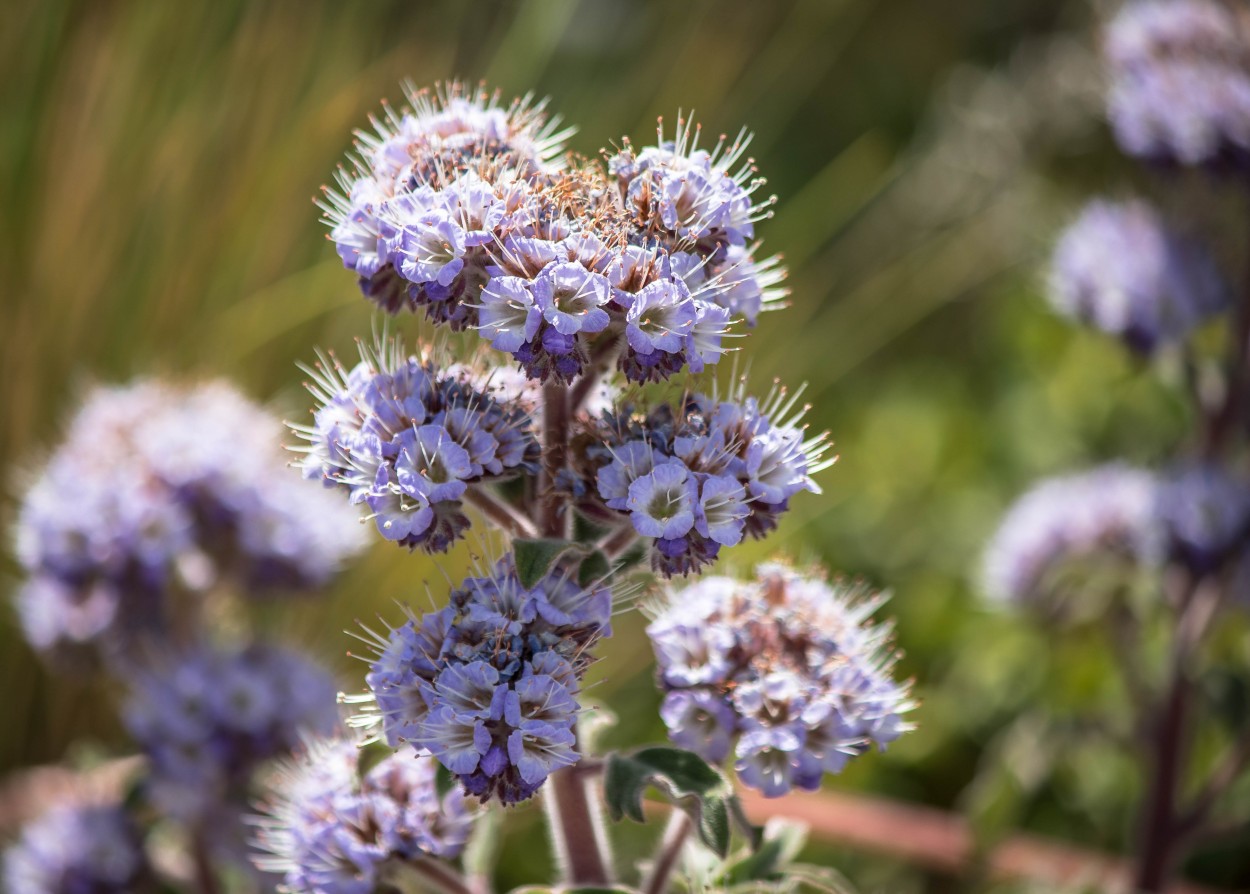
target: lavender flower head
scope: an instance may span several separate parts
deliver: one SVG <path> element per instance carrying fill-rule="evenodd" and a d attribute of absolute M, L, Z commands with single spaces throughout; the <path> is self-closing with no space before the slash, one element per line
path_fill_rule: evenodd
<path fill-rule="evenodd" d="M 607 164 L 559 156 L 565 132 L 546 120 L 541 104 L 521 99 L 506 110 L 485 94 L 472 98 L 455 83 L 434 98 L 409 92 L 413 110 L 388 114 L 362 141 L 361 153 L 323 206 L 341 259 L 359 278 L 366 295 L 390 312 L 419 308 L 431 319 L 455 330 L 474 329 L 496 349 L 510 354 L 531 379 L 568 382 L 582 374 L 594 358 L 619 354 L 618 368 L 633 382 L 661 381 L 684 369 L 698 373 L 726 352 L 721 339 L 736 318 L 753 325 L 760 311 L 778 303 L 784 271 L 776 258 L 756 259 L 755 223 L 771 214 L 772 199 L 758 201 L 752 196 L 763 183 L 744 154 L 750 135 L 700 150 L 698 129 L 680 120 L 675 136 L 635 154 L 629 144 Z"/>
<path fill-rule="evenodd" d="M 367 508 L 380 535 L 403 546 L 441 553 L 462 536 L 470 523 L 461 508 L 467 489 L 536 469 L 538 449 L 528 414 L 515 402 L 503 402 L 489 386 L 489 377 L 480 378 L 464 366 L 451 371 L 425 356 L 406 356 L 398 341 L 384 341 L 372 348 L 361 348 L 361 361 L 349 371 L 332 358 L 323 358 L 308 387 L 318 402 L 312 426 L 293 426 L 309 443 L 302 465 L 306 476 L 345 492 L 350 502 Z"/>
<path fill-rule="evenodd" d="M 1131 155 L 1174 164 L 1244 168 L 1250 161 L 1250 14 L 1241 4 L 1204 0 L 1144 0 L 1126 4 L 1107 29 L 1105 51 L 1110 70 L 1108 114 L 1120 146 Z"/>
<path fill-rule="evenodd" d="M 1234 553 L 1243 552 L 1250 534 L 1250 483 L 1213 464 L 1191 464 L 1172 470 L 1164 479 L 1157 491 L 1156 512 L 1165 531 L 1172 556 L 1185 564 L 1196 576 L 1213 573 Z"/>
<path fill-rule="evenodd" d="M 152 876 L 139 831 L 127 815 L 117 806 L 101 804 L 56 806 L 24 828 L 19 840 L 5 852 L 3 864 L 4 890 L 12 894 L 130 894 L 154 889 Z"/>
<path fill-rule="evenodd" d="M 462 851 L 474 819 L 465 798 L 458 790 L 439 796 L 436 783 L 437 762 L 430 756 L 400 753 L 389 756 L 361 776 L 358 771 L 359 745 L 340 737 L 307 741 L 302 753 L 276 772 L 268 800 L 268 815 L 256 818 L 256 845 L 262 853 L 253 858 L 259 869 L 283 875 L 283 890 L 296 894 L 370 894 L 377 889 L 387 863 L 425 857 L 453 859 Z"/>
<path fill-rule="evenodd" d="M 1229 305 L 1229 290 L 1214 261 L 1199 244 L 1169 228 L 1155 209 L 1143 201 L 1116 202 L 1093 201 L 1063 235 L 1053 253 L 1050 300 L 1058 311 L 1123 339 L 1131 347 L 1147 355 L 1158 346 L 1182 340 L 1191 330 Z"/>
<path fill-rule="evenodd" d="M 455 81 L 432 92 L 405 87 L 409 105 L 399 111 L 385 105 L 383 117 L 371 119 L 372 131 L 358 131 L 357 153 L 338 174 L 338 189 L 326 189 L 322 207 L 340 258 L 357 275 L 363 294 L 390 313 L 422 307 L 431 318 L 460 329 L 477 322 L 468 303 L 460 300 L 466 291 L 480 293 L 487 256 L 483 247 L 531 223 L 530 181 L 561 169 L 563 144 L 571 132 L 546 115 L 544 102 L 525 97 L 503 107 L 497 94 L 473 90 Z"/>
<path fill-rule="evenodd" d="M 343 560 L 364 546 L 350 512 L 288 471 L 281 447 L 282 423 L 223 383 L 178 388 L 153 381 L 95 390 L 70 424 L 66 438 L 24 496 L 16 529 L 17 553 L 30 579 L 17 600 L 26 636 L 38 650 L 91 645 L 128 638 L 143 630 L 162 631 L 175 609 L 171 598 L 176 591 L 205 592 L 224 576 L 236 579 L 249 593 L 312 588 L 325 584 Z"/>
<path fill-rule="evenodd" d="M 124 712 L 125 725 L 148 759 L 150 767 L 150 795 L 165 813 L 183 820 L 201 822 L 232 813 L 246 802 L 250 777 L 261 763 L 290 751 L 299 744 L 301 732 L 327 733 L 338 724 L 335 681 L 326 671 L 297 653 L 259 644 L 243 649 L 225 651 L 202 646 L 186 654 L 165 656 L 131 675 L 131 695 Z"/>
<path fill-rule="evenodd" d="M 430 753 L 459 779 L 465 791 L 485 801 L 495 797 L 507 804 L 530 798 L 551 772 L 576 762 L 575 725 L 580 708 L 577 698 L 581 679 L 591 660 L 589 651 L 601 637 L 610 635 L 611 592 L 602 586 L 580 587 L 569 571 L 556 569 L 529 589 L 520 584 L 512 556 L 506 556 L 485 573 L 467 579 L 451 593 L 449 606 L 408 622 L 375 639 L 379 653 L 367 676 L 372 712 L 359 719 L 362 725 L 380 724 L 383 736 L 393 748 L 409 742 L 419 753 Z"/>
<path fill-rule="evenodd" d="M 722 399 L 718 396 L 690 395 L 678 406 L 665 405 L 641 417 L 627 407 L 616 414 L 605 413 L 595 434 L 600 443 L 588 448 L 580 461 L 582 482 L 576 494 L 597 516 L 619 512 L 651 548 L 652 568 L 666 576 L 691 574 L 715 560 L 723 547 L 735 546 L 748 536 L 758 538 L 772 530 L 793 496 L 802 491 L 820 492 L 812 477 L 834 461 L 821 459 L 828 448 L 827 433 L 809 438 L 800 423 L 804 410 L 794 411 L 799 396 L 777 386 L 762 402 L 747 396 L 742 383 Z"/>
<path fill-rule="evenodd" d="M 1152 563 L 1161 558 L 1162 547 L 1156 511 L 1160 485 L 1150 473 L 1116 463 L 1085 472 L 1046 480 L 1018 499 L 1005 516 L 985 551 L 983 576 L 985 591 L 993 598 L 1027 603 L 1043 597 L 1069 560 L 1103 556 L 1126 556 L 1133 562 Z"/>
<path fill-rule="evenodd" d="M 676 592 L 668 605 L 647 628 L 656 656 L 664 699 L 660 710 L 672 741 L 717 764 L 732 756 L 740 781 L 772 798 L 796 788 L 816 790 L 825 772 L 838 773 L 850 758 L 875 745 L 882 749 L 909 728 L 902 716 L 912 707 L 907 684 L 895 683 L 890 674 L 895 657 L 887 652 L 888 628 L 867 623 L 882 598 L 868 596 L 862 588 L 803 575 L 780 564 L 760 565 L 754 581 L 708 576 Z"/>

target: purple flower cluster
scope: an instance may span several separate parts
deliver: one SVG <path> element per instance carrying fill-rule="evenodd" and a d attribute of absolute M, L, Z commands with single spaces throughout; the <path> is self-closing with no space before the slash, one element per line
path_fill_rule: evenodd
<path fill-rule="evenodd" d="M 1213 464 L 1190 464 L 1178 467 L 1164 477 L 1158 488 L 1156 514 L 1166 533 L 1170 554 L 1197 575 L 1213 574 L 1233 553 L 1246 553 L 1250 540 L 1250 483 Z"/>
<path fill-rule="evenodd" d="M 17 526 L 17 552 L 30 580 L 18 595 L 18 608 L 28 640 L 38 649 L 98 645 L 147 630 L 163 631 L 173 610 L 171 595 L 178 590 L 205 592 L 223 577 L 234 578 L 250 592 L 320 587 L 345 558 L 364 546 L 352 515 L 322 492 L 286 472 L 279 421 L 223 383 L 177 388 L 152 381 L 94 391 L 71 423 L 66 438 L 24 496 Z"/>
<path fill-rule="evenodd" d="M 1123 151 L 1142 158 L 1185 165 L 1234 166 L 1243 168 L 1250 163 L 1250 12 L 1240 3 L 1224 3 L 1217 0 L 1148 0 L 1127 4 L 1107 29 L 1105 52 L 1112 72 L 1107 112 Z"/>
<path fill-rule="evenodd" d="M 1159 213 L 1144 201 L 1116 202 L 1094 201 L 1061 237 L 1053 256 L 1051 278 L 1051 303 L 1062 313 L 1117 336 L 1138 352 L 1151 353 L 1158 345 L 1179 341 L 1206 319 L 1223 310 L 1229 303 L 1229 290 L 1214 261 L 1201 245 L 1167 227 Z"/>
<path fill-rule="evenodd" d="M 799 426 L 802 411 L 791 415 L 796 399 L 778 387 L 761 403 L 737 389 L 726 400 L 700 395 L 689 396 L 677 407 L 665 405 L 641 417 L 627 410 L 601 417 L 600 444 L 587 449 L 584 472 L 587 482 L 579 496 L 600 514 L 606 509 L 627 516 L 635 532 L 652 544 L 652 567 L 667 576 L 689 574 L 714 561 L 723 547 L 737 545 L 745 536 L 761 537 L 774 528 L 794 495 L 801 491 L 820 492 L 812 477 L 831 461 L 820 461 L 828 445 L 824 434 L 807 439 L 805 426 Z"/>
<path fill-rule="evenodd" d="M 558 130 L 558 120 L 546 118 L 544 105 L 524 98 L 502 107 L 497 94 L 474 92 L 455 82 L 434 93 L 406 88 L 410 107 L 398 112 L 387 105 L 383 120 L 373 119 L 373 132 L 358 131 L 358 154 L 339 175 L 339 191 L 327 190 L 323 209 L 343 265 L 355 272 L 365 295 L 390 313 L 421 307 L 433 319 L 460 329 L 476 323 L 472 305 L 484 282 L 488 246 L 507 234 L 533 224 L 532 181 L 541 175 L 554 174 L 563 166 L 559 157 L 570 130 Z"/>
<path fill-rule="evenodd" d="M 300 732 L 326 733 L 338 726 L 335 682 L 327 672 L 299 654 L 259 644 L 240 650 L 222 650 L 201 646 L 185 654 L 169 656 L 131 674 L 132 691 L 124 713 L 126 727 L 149 759 L 151 796 L 164 812 L 181 820 L 202 822 L 221 808 L 245 804 L 248 780 L 260 763 L 290 751 L 300 743 Z"/>
<path fill-rule="evenodd" d="M 1005 516 L 987 548 L 984 559 L 984 587 L 992 598 L 1016 601 L 1035 601 L 1049 589 L 1068 561 L 1109 553 L 1125 556 L 1132 561 L 1149 563 L 1160 559 L 1163 547 L 1158 522 L 1159 481 L 1151 473 L 1116 463 L 1083 473 L 1047 479 L 1018 499 Z"/>
<path fill-rule="evenodd" d="M 754 178 L 751 162 L 740 161 L 750 137 L 700 151 L 697 132 L 680 123 L 676 137 L 636 154 L 628 146 L 610 160 L 609 171 L 587 160 L 568 168 L 554 161 L 565 133 L 556 134 L 538 106 L 521 100 L 505 112 L 488 96 L 470 99 L 454 84 L 437 99 L 413 95 L 414 112 L 391 114 L 365 142 L 362 156 L 325 207 L 343 263 L 358 274 L 366 293 L 389 311 L 421 307 L 431 319 L 458 329 L 474 328 L 497 349 L 513 355 L 531 379 L 568 381 L 583 373 L 591 356 L 619 350 L 619 367 L 631 381 L 662 380 L 686 368 L 697 373 L 723 354 L 722 337 L 734 317 L 753 324 L 760 310 L 785 294 L 778 286 L 785 275 L 776 258 L 755 260 L 754 223 L 770 214 L 771 200 L 757 203 L 751 196 L 764 181 Z"/>
<path fill-rule="evenodd" d="M 500 402 L 489 385 L 464 367 L 451 372 L 427 358 L 405 355 L 396 340 L 363 350 L 361 362 L 348 371 L 331 359 L 321 365 L 308 388 L 317 400 L 312 427 L 294 427 L 309 443 L 303 465 L 305 475 L 346 491 L 351 503 L 367 506 L 379 532 L 388 540 L 433 552 L 445 551 L 464 534 L 470 522 L 462 511 L 462 499 L 469 487 L 536 469 L 538 450 L 528 414 L 516 404 Z"/>
<path fill-rule="evenodd" d="M 11 894 L 133 894 L 154 889 L 152 876 L 139 831 L 127 815 L 117 806 L 98 804 L 68 804 L 53 808 L 25 828 L 20 838 L 4 855 L 4 890 Z"/>
<path fill-rule="evenodd" d="M 487 574 L 468 578 L 452 592 L 447 608 L 415 618 L 377 639 L 378 656 L 366 678 L 376 713 L 361 722 L 381 723 L 384 739 L 394 748 L 406 742 L 433 755 L 457 777 L 467 792 L 485 801 L 494 797 L 507 804 L 530 798 L 551 772 L 578 761 L 575 732 L 580 680 L 590 662 L 589 649 L 601 637 L 610 635 L 611 591 L 599 586 L 583 588 L 563 570 L 552 571 L 529 590 L 520 583 L 511 555 L 499 560 Z"/>
<path fill-rule="evenodd" d="M 462 851 L 474 818 L 459 790 L 439 796 L 436 781 L 437 762 L 427 755 L 394 753 L 362 775 L 358 771 L 359 746 L 341 738 L 309 740 L 302 754 L 275 774 L 266 817 L 257 818 L 256 844 L 264 854 L 253 857 L 260 869 L 283 875 L 283 890 L 296 894 L 369 894 L 377 890 L 388 862 L 426 857 L 453 859 Z"/>
<path fill-rule="evenodd" d="M 882 749 L 909 728 L 902 716 L 912 707 L 907 686 L 891 679 L 892 656 L 886 650 L 888 629 L 866 622 L 881 600 L 864 597 L 861 589 L 802 575 L 779 564 L 760 565 L 755 581 L 744 582 L 724 577 L 707 577 L 675 593 L 669 605 L 647 628 L 657 659 L 664 698 L 660 713 L 674 742 L 717 764 L 732 756 L 740 781 L 772 798 L 796 788 L 815 790 L 826 772 L 838 773 L 850 758 L 875 744 Z"/>

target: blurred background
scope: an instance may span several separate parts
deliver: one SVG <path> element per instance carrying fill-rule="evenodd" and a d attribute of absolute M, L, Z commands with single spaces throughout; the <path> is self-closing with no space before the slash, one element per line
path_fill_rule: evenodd
<path fill-rule="evenodd" d="M 588 155 L 624 134 L 645 145 L 659 116 L 694 109 L 708 132 L 755 130 L 754 157 L 781 201 L 760 235 L 791 267 L 792 308 L 764 317 L 745 345 L 755 381 L 807 382 L 813 426 L 831 430 L 842 460 L 822 477 L 825 495 L 797 500 L 776 538 L 734 551 L 738 569 L 778 551 L 889 587 L 905 672 L 916 679 L 919 728 L 886 754 L 858 760 L 826 787 L 939 807 L 967 817 L 985 849 L 1016 828 L 1118 853 L 1130 847 L 1137 790 L 1134 748 L 1104 736 L 1091 718 L 1125 719 L 1125 696 L 1102 646 L 1076 631 L 1063 639 L 983 601 L 976 586 L 980 551 L 1006 504 L 1036 477 L 1118 456 L 1149 463 L 1167 455 L 1187 427 L 1186 410 L 1165 381 L 1135 365 L 1112 343 L 1052 318 L 1042 297 L 1042 265 L 1055 231 L 1093 190 L 1123 191 L 1143 176 L 1118 159 L 1101 119 L 1095 7 L 1051 0 L 742 0 L 536 0 L 532 2 L 243 2 L 185 3 L 30 0 L 7 4 L 0 36 L 0 273 L 0 452 L 5 520 L 11 520 L 26 469 L 36 468 L 87 384 L 151 374 L 230 378 L 292 420 L 308 412 L 296 364 L 320 345 L 349 355 L 372 315 L 333 252 L 311 202 L 381 98 L 400 99 L 400 80 L 480 79 L 510 95 L 534 91 L 580 130 L 570 145 Z M 7 616 L 0 630 L 0 679 L 8 702 L 0 732 L 0 775 L 83 753 L 123 753 L 127 745 L 98 686 L 47 674 Z M 281 634 L 335 662 L 345 689 L 363 685 L 343 629 L 420 595 L 423 581 L 442 582 L 431 562 L 379 543 L 320 601 L 275 606 L 268 621 Z M 614 745 L 662 737 L 641 618 L 632 616 L 605 648 L 596 695 L 620 714 Z M 954 879 L 889 858 L 815 842 L 810 857 L 841 869 L 862 892 L 971 890 L 995 887 L 974 870 Z M 507 827 L 502 883 L 536 882 L 548 871 L 537 810 L 520 810 Z M 1193 879 L 1224 887 L 1250 887 L 1250 833 L 1204 849 L 1187 868 Z M 19 573 L 7 543 L 0 555 L 0 588 L 12 589 Z M 1245 692 L 1226 680 L 1229 711 L 1245 710 Z M 460 549 L 443 563 L 455 578 L 468 557 Z"/>

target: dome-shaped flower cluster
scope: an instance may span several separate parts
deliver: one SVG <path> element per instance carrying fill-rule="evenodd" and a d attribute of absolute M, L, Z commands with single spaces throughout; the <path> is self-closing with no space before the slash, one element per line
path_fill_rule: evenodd
<path fill-rule="evenodd" d="M 530 589 L 520 583 L 512 556 L 504 556 L 485 574 L 467 579 L 451 593 L 449 606 L 409 621 L 378 640 L 378 656 L 367 677 L 376 713 L 361 718 L 361 723 L 381 723 L 383 734 L 392 748 L 408 742 L 420 752 L 430 752 L 460 780 L 467 792 L 485 801 L 494 797 L 507 804 L 529 798 L 553 771 L 578 761 L 575 738 L 579 682 L 590 662 L 589 650 L 600 637 L 610 635 L 612 593 L 602 586 L 581 587 L 568 571 L 552 570 Z"/>
<path fill-rule="evenodd" d="M 257 819 L 256 845 L 263 853 L 253 859 L 262 870 L 283 875 L 283 890 L 296 894 L 370 894 L 378 888 L 385 867 L 392 861 L 431 857 L 454 859 L 464 847 L 474 818 L 462 793 L 454 790 L 440 797 L 436 782 L 437 761 L 427 755 L 397 753 L 386 758 L 362 775 L 359 771 L 360 746 L 343 738 L 311 739 L 300 755 L 276 772 L 267 801 L 268 814 Z"/>
<path fill-rule="evenodd" d="M 252 593 L 274 588 L 312 588 L 324 584 L 344 559 L 364 545 L 353 515 L 319 490 L 289 475 L 281 447 L 282 423 L 220 382 L 183 389 L 145 381 L 128 387 L 97 389 L 72 421 L 66 438 L 24 496 L 17 525 L 17 553 L 30 578 L 17 600 L 27 638 L 39 649 L 99 643 L 102 638 L 164 628 L 174 610 L 169 597 L 175 589 L 206 590 L 222 577 L 231 577 Z"/>
<path fill-rule="evenodd" d="M 1170 229 L 1156 210 L 1143 201 L 1118 202 L 1094 201 L 1061 237 L 1052 259 L 1051 302 L 1058 311 L 1119 337 L 1138 352 L 1149 353 L 1159 345 L 1179 341 L 1200 324 L 1229 305 L 1230 291 L 1216 264 L 1201 245 Z"/>
<path fill-rule="evenodd" d="M 463 329 L 475 320 L 468 295 L 480 293 L 487 257 L 485 246 L 512 229 L 515 214 L 528 221 L 532 179 L 561 169 L 563 144 L 570 132 L 545 115 L 544 103 L 521 98 L 505 108 L 496 93 L 475 92 L 455 82 L 435 93 L 406 88 L 410 107 L 399 112 L 386 105 L 383 119 L 372 119 L 373 131 L 358 131 L 357 153 L 338 177 L 338 190 L 327 189 L 323 209 L 343 265 L 357 274 L 363 293 L 388 312 L 422 307 L 431 318 Z"/>
<path fill-rule="evenodd" d="M 740 781 L 772 798 L 795 788 L 817 789 L 825 772 L 839 773 L 848 759 L 874 744 L 883 748 L 908 728 L 902 716 L 912 707 L 907 686 L 891 679 L 892 656 L 886 650 L 889 629 L 867 623 L 881 599 L 867 597 L 861 588 L 807 576 L 779 564 L 760 565 L 754 581 L 745 582 L 723 577 L 706 577 L 676 592 L 668 605 L 647 628 L 657 659 L 664 698 L 660 712 L 673 741 L 712 762 L 726 761 L 732 753 Z"/>
<path fill-rule="evenodd" d="M 165 656 L 131 675 L 131 694 L 124 713 L 126 726 L 149 760 L 151 796 L 167 814 L 186 820 L 202 820 L 223 806 L 241 807 L 246 801 L 248 780 L 260 763 L 290 751 L 299 744 L 301 732 L 328 733 L 338 724 L 335 681 L 326 671 L 301 655 L 268 645 L 257 644 L 241 650 L 223 650 L 201 646 L 185 654 Z"/>
<path fill-rule="evenodd" d="M 1152 473 L 1115 463 L 1082 473 L 1057 477 L 1043 481 L 1017 500 L 1005 516 L 987 548 L 984 559 L 984 587 L 993 598 L 1020 601 L 1034 600 L 1045 590 L 1050 578 L 1069 560 L 1105 553 L 1116 553 L 1136 562 L 1153 562 L 1161 558 L 1162 542 L 1158 519 L 1159 484 Z"/>
<path fill-rule="evenodd" d="M 1147 0 L 1126 4 L 1108 29 L 1105 49 L 1111 72 L 1108 114 L 1121 147 L 1130 155 L 1185 165 L 1244 166 L 1250 163 L 1250 12 L 1241 3 L 1225 3 L 1218 0 Z"/>
<path fill-rule="evenodd" d="M 800 421 L 804 411 L 793 412 L 797 396 L 777 386 L 762 402 L 746 395 L 740 386 L 724 399 L 695 394 L 676 406 L 664 405 L 641 417 L 627 410 L 602 416 L 600 442 L 586 449 L 585 484 L 578 486 L 580 498 L 626 516 L 637 534 L 652 544 L 652 567 L 666 575 L 689 574 L 714 561 L 723 546 L 735 546 L 746 536 L 761 537 L 772 529 L 794 495 L 801 491 L 820 492 L 812 476 L 833 461 L 820 459 L 829 446 L 824 434 L 809 439 Z"/>
<path fill-rule="evenodd" d="M 496 348 L 512 355 L 532 379 L 568 381 L 583 373 L 591 357 L 619 349 L 619 367 L 634 382 L 664 379 L 686 368 L 697 373 L 722 355 L 721 338 L 734 317 L 753 323 L 761 309 L 785 294 L 778 286 L 785 274 L 775 259 L 755 260 L 754 223 L 770 213 L 771 200 L 757 203 L 751 196 L 763 182 L 741 158 L 750 138 L 744 135 L 730 145 L 723 139 L 709 152 L 698 148 L 698 131 L 680 122 L 675 138 L 636 153 L 628 146 L 610 159 L 608 168 L 587 160 L 556 160 L 565 132 L 557 133 L 538 106 L 521 100 L 505 111 L 488 95 L 471 96 L 453 84 L 436 97 L 412 95 L 413 110 L 388 116 L 364 142 L 353 172 L 340 177 L 343 194 L 330 192 L 325 208 L 341 258 L 359 276 L 366 293 L 389 311 L 421 307 L 431 319 L 458 329 L 475 328 Z"/>
<path fill-rule="evenodd" d="M 388 341 L 373 349 L 362 349 L 360 363 L 348 371 L 329 358 L 313 374 L 309 388 L 318 402 L 312 427 L 294 427 L 310 443 L 303 464 L 305 475 L 346 491 L 352 503 L 367 505 L 378 530 L 386 539 L 432 552 L 446 551 L 470 525 L 462 510 L 462 499 L 470 486 L 537 469 L 538 448 L 528 414 L 515 403 L 502 403 L 487 378 L 479 380 L 467 366 L 451 370 L 426 357 L 406 356 L 397 341 Z"/>
<path fill-rule="evenodd" d="M 3 868 L 4 890 L 10 894 L 132 894 L 156 889 L 139 831 L 129 817 L 118 806 L 103 804 L 65 804 L 53 808 L 25 827 L 19 840 L 5 852 Z"/>

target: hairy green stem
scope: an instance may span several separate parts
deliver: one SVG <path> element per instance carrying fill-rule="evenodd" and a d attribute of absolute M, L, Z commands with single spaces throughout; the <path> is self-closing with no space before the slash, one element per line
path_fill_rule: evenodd
<path fill-rule="evenodd" d="M 678 861 L 693 828 L 690 818 L 685 812 L 679 809 L 674 809 L 671 815 L 654 862 L 643 888 L 643 894 L 664 894 L 668 889 L 669 881 L 677 865 Z"/>
<path fill-rule="evenodd" d="M 553 773 L 546 782 L 544 801 L 557 860 L 568 882 L 573 885 L 600 886 L 610 884 L 612 877 L 605 833 L 594 779 L 576 764 Z"/>

